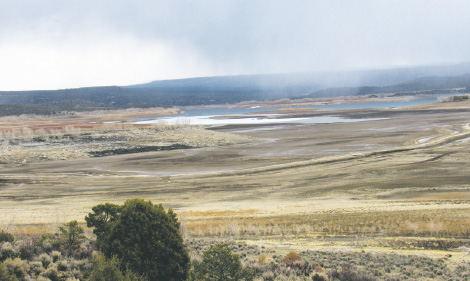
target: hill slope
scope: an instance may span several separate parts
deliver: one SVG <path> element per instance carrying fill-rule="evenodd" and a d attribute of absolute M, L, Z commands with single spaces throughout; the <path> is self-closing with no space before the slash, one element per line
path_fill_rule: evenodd
<path fill-rule="evenodd" d="M 0 106 L 0 115 L 11 114 L 12 110 L 18 114 L 39 112 L 43 114 L 52 114 L 59 111 L 82 111 L 86 110 L 137 107 L 164 106 L 203 105 L 234 103 L 251 100 L 260 100 L 296 97 L 311 97 L 344 96 L 383 93 L 393 93 L 466 87 L 470 87 L 470 63 L 456 65 L 421 67 L 358 71 L 329 72 L 319 73 L 301 73 L 207 77 L 171 80 L 155 81 L 149 83 L 122 87 L 116 86 L 38 91 L 18 91 L 0 92 L 0 105 L 16 105 L 14 106 Z"/>
<path fill-rule="evenodd" d="M 462 75 L 456 76 L 437 77 L 439 76 L 417 78 L 413 80 L 398 84 L 378 87 L 378 86 L 345 87 L 323 89 L 302 97 L 313 97 L 336 96 L 343 96 L 364 95 L 390 93 L 401 94 L 407 94 L 411 95 L 417 92 L 435 91 L 435 93 L 440 93 L 440 90 L 448 90 L 458 88 L 466 88 L 463 92 L 468 92 L 470 87 L 470 73 Z"/>

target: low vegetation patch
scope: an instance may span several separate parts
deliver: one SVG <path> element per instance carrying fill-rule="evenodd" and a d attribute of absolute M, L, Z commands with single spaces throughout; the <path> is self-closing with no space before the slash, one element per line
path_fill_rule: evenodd
<path fill-rule="evenodd" d="M 216 237 L 231 236 L 243 238 L 287 236 L 328 238 L 333 237 L 350 237 L 354 238 L 363 237 L 375 238 L 390 237 L 411 237 L 437 239 L 444 239 L 428 243 L 426 239 L 417 240 L 412 244 L 418 248 L 445 249 L 465 245 L 468 241 L 468 234 L 470 230 L 470 214 L 467 208 L 456 209 L 383 211 L 335 213 L 293 214 L 262 216 L 238 215 L 229 216 L 225 213 L 215 214 L 209 218 L 204 211 L 200 216 L 194 212 L 193 217 L 185 221 L 185 230 L 190 236 L 209 237 Z M 406 245 L 395 243 L 396 247 L 402 248 Z"/>
<path fill-rule="evenodd" d="M 470 263 L 465 259 L 450 259 L 450 255 L 440 258 L 408 254 L 346 250 L 321 250 L 303 249 L 297 245 L 293 251 L 287 244 L 282 247 L 262 246 L 226 238 L 186 238 L 182 249 L 187 253 L 188 259 L 182 263 L 187 265 L 188 280 L 306 280 L 427 280 L 468 280 L 470 276 Z M 130 216 L 141 221 L 142 215 L 134 214 L 146 211 L 136 205 L 152 203 L 134 198 L 123 205 L 103 204 L 94 207 L 87 220 L 93 223 L 97 241 L 93 235 L 87 238 L 82 236 L 83 227 L 73 221 L 62 225 L 56 232 L 0 243 L 0 280 L 116 280 L 120 281 L 143 280 L 171 280 L 150 277 L 150 271 L 145 270 L 141 271 L 141 267 L 146 264 L 148 246 L 142 247 L 141 243 L 161 241 L 155 245 L 173 248 L 175 244 L 154 238 L 133 240 L 136 244 L 129 245 L 124 235 L 121 243 L 116 233 L 123 230 L 134 238 L 140 235 L 128 233 L 132 228 L 143 235 L 157 235 L 160 231 L 158 227 L 151 231 L 146 230 L 151 223 L 134 225 L 119 221 Z M 164 213 L 173 230 L 180 226 L 175 213 L 161 209 L 160 205 L 151 205 Z M 153 259 L 157 264 L 156 269 L 169 259 Z M 106 243 L 118 246 L 114 249 L 107 248 Z M 136 264 L 131 263 L 134 258 L 142 259 Z M 183 276 L 173 280 L 186 280 Z M 146 217 L 152 220 L 159 216 Z M 163 251 L 165 256 L 172 251 Z M 108 257 L 102 253 L 107 252 Z"/>
<path fill-rule="evenodd" d="M 250 142 L 249 138 L 235 135 L 211 131 L 199 126 L 181 125 L 164 125 L 160 124 L 140 125 L 112 123 L 104 123 L 86 128 L 71 125 L 63 127 L 31 129 L 27 127 L 19 129 L 6 129 L 0 130 L 0 163 L 11 166 L 25 163 L 55 160 L 78 159 L 136 153 L 168 150 L 227 145 L 237 143 Z"/>

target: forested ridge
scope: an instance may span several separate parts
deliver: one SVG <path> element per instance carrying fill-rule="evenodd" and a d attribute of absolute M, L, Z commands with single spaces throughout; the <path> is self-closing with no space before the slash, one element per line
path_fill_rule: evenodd
<path fill-rule="evenodd" d="M 272 100 L 286 98 L 310 98 L 371 95 L 378 94 L 412 95 L 423 94 L 433 95 L 453 93 L 468 93 L 470 88 L 470 64 L 464 64 L 454 68 L 405 69 L 358 72 L 348 72 L 316 74 L 312 73 L 224 76 L 157 81 L 145 84 L 126 86 L 87 87 L 72 89 L 19 91 L 0 91 L 0 116 L 27 114 L 53 115 L 68 112 L 135 108 L 232 104 L 245 101 L 253 101 Z M 431 76 L 424 74 L 436 74 Z"/>

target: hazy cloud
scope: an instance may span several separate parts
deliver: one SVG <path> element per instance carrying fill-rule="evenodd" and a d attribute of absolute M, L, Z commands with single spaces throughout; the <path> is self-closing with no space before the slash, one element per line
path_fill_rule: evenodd
<path fill-rule="evenodd" d="M 417 0 L 299 1 L 246 1 L 240 0 L 214 1 L 134 1 L 0 0 L 0 89 L 47 89 L 99 85 L 124 85 L 162 79 L 212 75 L 283 72 L 446 63 L 470 61 L 470 40 L 468 36 L 470 1 Z"/>

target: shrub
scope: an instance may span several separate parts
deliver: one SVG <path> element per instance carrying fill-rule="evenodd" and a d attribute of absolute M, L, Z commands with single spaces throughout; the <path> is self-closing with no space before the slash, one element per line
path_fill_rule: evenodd
<path fill-rule="evenodd" d="M 33 241 L 31 239 L 22 240 L 19 246 L 19 255 L 21 259 L 24 259 L 29 260 L 34 256 L 36 249 L 35 249 Z"/>
<path fill-rule="evenodd" d="M 34 261 L 29 263 L 30 268 L 30 272 L 37 276 L 38 275 L 44 271 L 45 269 L 40 261 Z"/>
<path fill-rule="evenodd" d="M 323 267 L 319 266 L 321 265 L 316 265 L 315 267 L 315 271 L 322 272 L 324 271 Z"/>
<path fill-rule="evenodd" d="M 69 275 L 70 275 L 66 281 L 70 281 L 75 280 L 79 281 L 80 280 L 86 280 L 85 278 L 81 279 L 82 278 L 82 274 L 81 273 L 78 269 L 74 269 L 70 271 L 69 270 Z"/>
<path fill-rule="evenodd" d="M 227 244 L 223 243 L 211 247 L 203 253 L 202 263 L 196 264 L 192 278 L 196 280 L 224 281 L 247 280 L 253 280 L 253 274 L 250 270 L 242 268 L 240 259 L 238 255 L 232 253 Z"/>
<path fill-rule="evenodd" d="M 290 266 L 295 264 L 296 263 L 300 262 L 302 260 L 299 254 L 298 254 L 294 252 L 291 252 L 283 258 L 283 261 L 285 264 Z"/>
<path fill-rule="evenodd" d="M 50 254 L 51 259 L 52 257 L 52 262 L 55 263 L 61 259 L 61 253 L 58 251 L 52 251 Z"/>
<path fill-rule="evenodd" d="M 29 267 L 27 263 L 19 258 L 18 258 L 13 259 L 9 258 L 4 261 L 5 266 L 6 266 L 8 271 L 14 274 L 18 279 L 23 280 L 24 280 L 29 270 Z"/>
<path fill-rule="evenodd" d="M 51 280 L 52 281 L 61 281 L 63 275 L 58 273 L 57 267 L 53 264 L 47 268 L 40 276 L 45 277 Z"/>
<path fill-rule="evenodd" d="M 66 260 L 62 260 L 58 262 L 57 263 L 57 270 L 60 271 L 67 271 L 68 265 L 68 264 Z"/>
<path fill-rule="evenodd" d="M 1 230 L 0 233 L 0 242 L 12 242 L 14 241 L 14 237 L 13 235 L 9 233 L 4 231 L 5 230 Z"/>
<path fill-rule="evenodd" d="M 333 270 L 328 274 L 330 278 L 334 280 L 347 281 L 374 281 L 379 280 L 374 277 L 368 275 L 362 272 L 360 272 L 350 264 L 348 263 L 344 263 L 338 268 Z"/>
<path fill-rule="evenodd" d="M 39 256 L 39 259 L 42 264 L 44 268 L 46 268 L 52 263 L 52 259 L 48 254 L 44 253 Z"/>
<path fill-rule="evenodd" d="M 155 205 L 142 199 L 129 199 L 121 206 L 110 204 L 103 204 L 93 207 L 93 212 L 86 216 L 87 226 L 93 227 L 100 247 L 106 258 L 111 259 L 116 256 L 120 262 L 121 269 L 128 268 L 138 274 L 145 275 L 151 280 L 166 280 L 170 281 L 187 280 L 189 268 L 189 256 L 184 245 L 183 240 L 175 214 L 171 211 L 166 212 L 161 204 Z"/>
<path fill-rule="evenodd" d="M 0 261 L 3 261 L 7 259 L 8 258 L 14 258 L 18 256 L 18 254 L 13 247 L 10 242 L 4 242 L 1 248 L 0 255 Z"/>
<path fill-rule="evenodd" d="M 36 246 L 40 248 L 45 252 L 48 253 L 56 246 L 57 250 L 59 247 L 56 235 L 49 233 L 45 233 L 47 234 L 42 234 L 38 240 L 36 242 Z"/>
<path fill-rule="evenodd" d="M 93 262 L 93 269 L 89 278 L 88 281 L 137 281 L 142 280 L 140 281 L 145 281 L 146 279 L 133 273 L 128 270 L 124 275 L 121 271 L 119 267 L 120 263 L 118 259 L 114 257 L 110 259 L 106 259 L 103 255 L 99 255 Z"/>
<path fill-rule="evenodd" d="M 0 263 L 0 280 L 5 281 L 18 281 L 17 277 L 14 275 L 9 273 L 5 265 L 6 264 Z"/>
<path fill-rule="evenodd" d="M 315 281 L 327 281 L 328 279 L 328 277 L 324 274 L 322 273 L 318 274 L 320 273 L 316 273 L 311 277 L 312 279 L 310 280 Z"/>
<path fill-rule="evenodd" d="M 262 274 L 262 277 L 264 281 L 273 281 L 275 280 L 275 276 L 273 272 L 271 271 L 267 271 Z"/>
<path fill-rule="evenodd" d="M 87 240 L 88 243 L 83 243 L 80 250 L 75 252 L 74 257 L 77 259 L 92 259 L 93 257 L 93 252 L 95 252 L 97 248 L 96 241 L 91 241 Z"/>
<path fill-rule="evenodd" d="M 265 262 L 267 258 L 267 256 L 260 256 L 258 259 L 258 263 L 261 264 L 265 263 Z"/>

